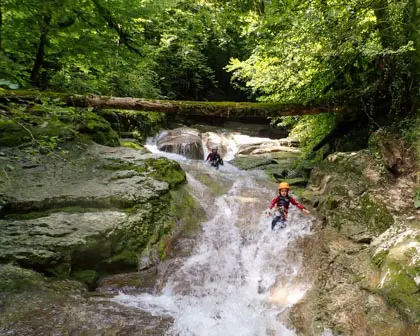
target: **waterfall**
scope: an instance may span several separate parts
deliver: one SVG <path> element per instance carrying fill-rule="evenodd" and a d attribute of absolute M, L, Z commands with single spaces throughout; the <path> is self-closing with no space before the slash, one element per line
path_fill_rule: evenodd
<path fill-rule="evenodd" d="M 169 278 L 161 291 L 155 295 L 148 294 L 134 295 L 120 294 L 112 299 L 121 304 L 142 309 L 156 316 L 171 316 L 174 320 L 172 327 L 167 331 L 167 335 L 200 336 L 295 335 L 294 331 L 286 327 L 282 322 L 284 315 L 290 307 L 301 299 L 309 287 L 308 283 L 299 278 L 299 272 L 301 268 L 301 256 L 295 244 L 301 237 L 310 234 L 310 218 L 304 216 L 291 205 L 287 227 L 273 233 L 270 228 L 271 218 L 265 217 L 264 212 L 276 192 L 276 185 L 258 172 L 241 171 L 226 163 L 218 172 L 203 161 L 189 160 L 179 155 L 161 152 L 151 143 L 147 147 L 155 154 L 178 160 L 187 174 L 189 191 L 204 207 L 207 212 L 208 220 L 202 224 L 203 231 L 195 250 Z M 206 174 L 216 181 L 222 181 L 227 191 L 221 196 L 214 196 L 208 186 L 201 183 L 199 178 L 201 174 Z"/>

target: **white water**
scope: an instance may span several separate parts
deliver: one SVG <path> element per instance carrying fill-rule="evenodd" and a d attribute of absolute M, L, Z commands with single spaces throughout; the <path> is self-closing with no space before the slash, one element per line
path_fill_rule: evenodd
<path fill-rule="evenodd" d="M 280 322 L 282 314 L 302 297 L 309 286 L 298 277 L 301 266 L 299 252 L 293 248 L 293 241 L 310 233 L 310 220 L 294 208 L 290 209 L 288 227 L 273 233 L 270 229 L 271 218 L 266 218 L 262 213 L 275 195 L 275 185 L 267 181 L 263 174 L 244 172 L 226 163 L 218 171 L 202 162 L 186 159 L 178 155 L 158 152 L 153 145 L 147 147 L 154 153 L 179 161 L 187 173 L 189 190 L 207 211 L 208 221 L 202 224 L 203 230 L 199 243 L 193 255 L 185 260 L 182 267 L 173 273 L 159 295 L 155 296 L 148 294 L 134 296 L 121 293 L 113 299 L 122 304 L 142 309 L 154 315 L 168 315 L 174 317 L 174 323 L 167 335 L 196 336 L 296 335 L 293 331 L 288 329 Z M 228 191 L 219 197 L 214 197 L 208 187 L 200 182 L 200 175 L 206 175 L 225 186 Z"/>

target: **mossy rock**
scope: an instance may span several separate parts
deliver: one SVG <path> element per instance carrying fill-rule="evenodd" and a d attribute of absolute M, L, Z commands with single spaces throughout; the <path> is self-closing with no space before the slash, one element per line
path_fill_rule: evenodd
<path fill-rule="evenodd" d="M 32 138 L 30 135 L 22 126 L 11 120 L 0 120 L 0 147 L 14 147 L 26 142 L 30 142 Z"/>
<path fill-rule="evenodd" d="M 74 139 L 76 134 L 74 130 L 69 126 L 59 121 L 46 121 L 42 123 L 42 125 L 35 126 L 31 125 L 26 125 L 10 120 L 0 120 L 0 147 L 14 147 L 26 143 L 30 143 L 41 147 L 44 146 L 56 145 L 57 139 L 61 141 Z"/>
<path fill-rule="evenodd" d="M 382 270 L 382 279 L 378 285 L 378 291 L 385 296 L 390 304 L 398 309 L 408 317 L 412 321 L 416 323 L 420 323 L 420 284 L 418 279 L 420 272 L 420 243 L 408 237 L 406 240 L 392 247 L 387 255 L 383 255 Z"/>
<path fill-rule="evenodd" d="M 31 270 L 24 269 L 10 264 L 0 264 L 0 293 L 18 293 L 26 291 L 37 290 L 39 286 L 44 280 L 41 274 L 38 273 Z"/>
<path fill-rule="evenodd" d="M 155 135 L 166 123 L 166 113 L 123 110 L 118 110 L 106 109 L 106 110 L 97 111 L 99 115 L 107 120 L 118 133 L 123 137 L 129 134 L 141 143 L 144 143 L 147 137 Z"/>
<path fill-rule="evenodd" d="M 151 172 L 150 176 L 159 181 L 167 182 L 171 188 L 186 182 L 186 174 L 182 169 L 178 162 L 166 158 L 162 158 L 154 159 L 156 158 L 145 159 L 145 164 Z"/>
<path fill-rule="evenodd" d="M 206 215 L 205 211 L 201 206 L 189 192 L 184 188 L 180 188 L 170 192 L 172 200 L 170 210 L 170 214 L 178 220 L 183 220 L 183 231 L 188 233 L 192 235 L 195 235 L 201 227 L 199 224 L 201 221 L 205 219 Z"/>
<path fill-rule="evenodd" d="M 0 117 L 0 146 L 8 147 L 12 147 L 27 143 L 40 147 L 48 147 L 55 146 L 57 141 L 64 141 L 77 139 L 83 142 L 83 137 L 78 137 L 79 133 L 83 134 L 88 138 L 96 142 L 104 145 L 115 146 L 119 145 L 118 135 L 111 127 L 108 121 L 92 112 L 86 111 L 79 113 L 73 108 L 65 108 L 60 106 L 48 105 L 32 105 L 28 107 L 23 107 L 16 104 L 10 104 L 6 106 L 7 114 Z"/>
<path fill-rule="evenodd" d="M 330 194 L 332 193 L 338 196 L 347 196 L 350 190 L 355 196 L 363 194 L 368 188 L 370 184 L 368 180 L 364 176 L 361 170 L 357 167 L 347 162 L 329 162 L 325 161 L 315 166 L 311 173 L 309 183 L 312 188 L 316 188 L 325 187 L 324 194 Z M 322 184 L 326 182 L 326 186 Z"/>
<path fill-rule="evenodd" d="M 307 184 L 309 179 L 301 177 L 296 177 L 298 178 L 284 178 L 280 180 L 276 180 L 279 182 L 287 182 L 292 187 L 305 187 Z"/>
<path fill-rule="evenodd" d="M 394 223 L 394 219 L 388 210 L 383 202 L 374 199 L 366 193 L 361 197 L 360 201 L 362 209 L 361 209 L 363 216 L 364 222 L 369 231 L 375 234 L 381 234 L 386 230 Z"/>
<path fill-rule="evenodd" d="M 73 271 L 71 275 L 72 278 L 83 283 L 87 285 L 88 289 L 93 290 L 96 286 L 96 284 L 99 278 L 99 274 L 97 271 L 93 270 L 81 270 L 77 271 Z"/>
<path fill-rule="evenodd" d="M 161 259 L 162 260 L 168 257 L 177 257 L 190 255 L 195 245 L 191 243 L 191 240 L 196 240 L 201 231 L 201 224 L 206 218 L 206 212 L 202 207 L 188 191 L 184 186 L 170 192 L 172 200 L 169 213 L 171 218 L 174 220 L 174 229 L 161 239 L 158 248 L 158 252 Z M 182 242 L 185 238 L 191 244 L 187 245 Z"/>
<path fill-rule="evenodd" d="M 222 182 L 224 181 L 219 181 L 215 179 L 214 179 L 208 174 L 204 174 L 204 173 L 196 176 L 195 178 L 206 186 L 210 188 L 211 192 L 216 196 L 221 196 L 227 192 L 229 188 L 227 188 L 229 187 Z"/>
<path fill-rule="evenodd" d="M 145 148 L 141 145 L 133 141 L 123 140 L 121 138 L 120 142 L 120 146 L 128 148 L 133 148 L 131 149 L 139 150 L 143 151 L 144 149 Z"/>
<path fill-rule="evenodd" d="M 238 168 L 243 170 L 262 169 L 266 166 L 271 164 L 275 164 L 278 162 L 277 161 L 271 158 L 264 157 L 246 156 L 238 156 L 229 162 L 233 165 Z"/>
<path fill-rule="evenodd" d="M 112 130 L 110 123 L 103 118 L 96 114 L 92 112 L 86 112 L 83 117 L 84 117 L 80 122 L 77 127 L 77 129 L 80 133 L 85 134 L 89 137 L 94 141 L 100 144 L 110 146 L 119 146 L 119 137 L 116 131 Z"/>

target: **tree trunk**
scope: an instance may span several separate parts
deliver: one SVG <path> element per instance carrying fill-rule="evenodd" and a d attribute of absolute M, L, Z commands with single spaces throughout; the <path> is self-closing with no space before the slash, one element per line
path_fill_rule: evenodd
<path fill-rule="evenodd" d="M 249 119 L 282 116 L 291 116 L 308 115 L 332 112 L 342 112 L 349 111 L 349 107 L 345 105 L 345 101 L 337 102 L 333 106 L 327 101 L 320 102 L 303 105 L 293 104 L 269 103 L 227 102 L 174 101 L 164 100 L 150 100 L 138 98 L 124 97 L 91 96 L 75 95 L 56 93 L 47 93 L 37 92 L 30 96 L 27 91 L 19 94 L 19 91 L 11 91 L 0 94 L 0 101 L 32 101 L 41 102 L 45 98 L 64 102 L 67 106 L 82 107 L 91 107 L 101 109 L 110 109 L 133 110 L 152 112 L 160 112 L 185 116 L 201 116 L 216 117 L 238 119 L 245 118 Z"/>
<path fill-rule="evenodd" d="M 68 105 L 81 106 L 89 106 L 104 109 L 117 109 L 147 111 L 152 111 L 189 116 L 203 116 L 229 118 L 256 118 L 280 116 L 291 116 L 315 114 L 330 112 L 340 112 L 345 108 L 339 107 L 331 107 L 324 104 L 311 105 L 313 104 L 303 105 L 281 104 L 277 103 L 215 102 L 181 101 L 150 100 L 135 98 L 90 96 L 72 96 L 67 101 Z"/>
<path fill-rule="evenodd" d="M 382 44 L 383 48 L 388 48 L 393 49 L 395 46 L 395 35 L 393 32 L 392 26 L 390 23 L 388 9 L 388 0 L 377 0 L 374 4 L 374 13 L 376 17 L 377 22 L 376 26 L 378 30 L 380 39 Z"/>
<path fill-rule="evenodd" d="M 30 77 L 30 81 L 34 86 L 40 87 L 40 74 L 44 61 L 45 50 L 45 46 L 47 42 L 47 35 L 49 30 L 49 26 L 51 21 L 51 15 L 45 15 L 43 19 L 44 24 L 41 28 L 41 33 L 39 41 L 37 53 L 36 57 L 31 73 Z"/>

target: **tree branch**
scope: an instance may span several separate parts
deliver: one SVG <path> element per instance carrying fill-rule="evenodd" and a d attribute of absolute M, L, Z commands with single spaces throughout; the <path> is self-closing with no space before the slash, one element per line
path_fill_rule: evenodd
<path fill-rule="evenodd" d="M 120 38 L 120 42 L 126 46 L 129 50 L 141 56 L 143 56 L 142 55 L 141 51 L 131 45 L 132 39 L 130 35 L 122 29 L 121 25 L 115 22 L 114 18 L 112 16 L 111 12 L 101 4 L 99 0 L 92 0 L 92 1 L 100 14 L 107 23 L 110 28 L 115 30 Z"/>

